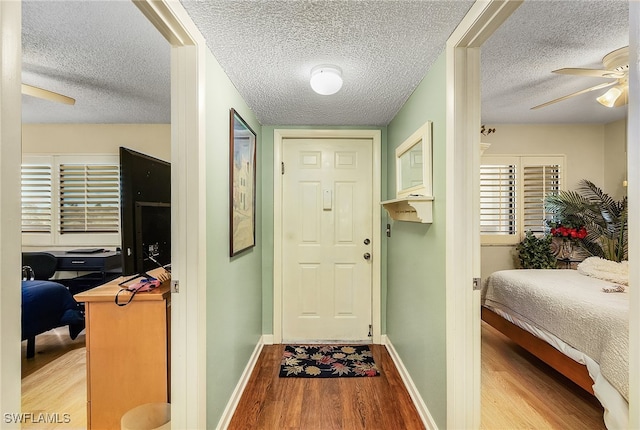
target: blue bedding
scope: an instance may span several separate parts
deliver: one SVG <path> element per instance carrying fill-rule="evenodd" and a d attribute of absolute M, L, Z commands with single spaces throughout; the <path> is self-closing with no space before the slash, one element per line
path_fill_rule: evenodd
<path fill-rule="evenodd" d="M 32 281 L 22 281 L 22 340 L 34 341 L 35 336 L 57 327 L 68 325 L 71 339 L 75 339 L 84 328 L 85 324 L 84 315 L 80 306 L 66 287 L 58 283 L 50 281 L 36 280 Z M 34 350 L 28 346 L 27 356 Z"/>

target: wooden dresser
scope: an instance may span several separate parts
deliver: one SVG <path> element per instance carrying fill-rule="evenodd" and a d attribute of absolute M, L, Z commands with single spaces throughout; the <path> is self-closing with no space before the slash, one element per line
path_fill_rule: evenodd
<path fill-rule="evenodd" d="M 169 280 L 153 291 L 138 293 L 127 306 L 117 306 L 114 301 L 116 293 L 122 288 L 117 285 L 123 278 L 118 279 L 74 296 L 77 302 L 85 302 L 87 382 L 87 425 L 89 429 L 120 429 L 120 419 L 124 413 L 136 406 L 152 402 L 169 402 L 170 293 Z M 129 293 L 122 293 L 118 301 L 126 302 Z M 151 271 L 152 276 L 158 272 Z"/>

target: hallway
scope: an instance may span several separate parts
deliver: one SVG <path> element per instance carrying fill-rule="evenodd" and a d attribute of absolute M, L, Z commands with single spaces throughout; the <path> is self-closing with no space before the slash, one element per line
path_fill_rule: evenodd
<path fill-rule="evenodd" d="M 380 345 L 370 345 L 376 364 L 382 373 L 377 377 L 329 378 L 316 379 L 300 378 L 282 378 L 278 376 L 280 362 L 284 348 L 284 345 L 269 345 L 264 347 L 230 424 L 229 430 L 250 429 L 315 429 L 319 430 L 334 429 L 396 429 L 415 430 L 425 428 L 392 360 L 385 347 Z"/>

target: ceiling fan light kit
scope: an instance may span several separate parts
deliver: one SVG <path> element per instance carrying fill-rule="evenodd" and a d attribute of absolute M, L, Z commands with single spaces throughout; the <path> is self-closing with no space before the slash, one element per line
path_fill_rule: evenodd
<path fill-rule="evenodd" d="M 342 72 L 339 67 L 331 65 L 322 65 L 312 68 L 311 73 L 310 84 L 312 89 L 317 93 L 323 95 L 331 95 L 336 93 L 341 89 L 343 81 L 342 78 Z"/>

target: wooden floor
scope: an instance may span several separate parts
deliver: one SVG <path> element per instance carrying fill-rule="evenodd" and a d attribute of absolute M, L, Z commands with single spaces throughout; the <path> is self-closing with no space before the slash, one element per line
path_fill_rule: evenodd
<path fill-rule="evenodd" d="M 389 355 L 383 346 L 372 345 L 375 360 L 382 372 L 382 376 L 367 378 L 342 378 L 313 380 L 301 378 L 278 378 L 278 371 L 283 345 L 265 346 L 230 425 L 229 429 L 381 429 L 424 429 Z M 603 411 L 597 400 L 483 322 L 482 327 L 482 401 L 481 428 L 487 430 L 510 429 L 575 429 L 604 430 Z M 25 360 L 25 346 L 23 341 L 22 412 L 70 414 L 71 422 L 55 426 L 44 424 L 23 425 L 23 428 L 44 429 L 86 429 L 86 366 L 83 334 L 72 342 L 64 328 L 38 336 L 36 344 L 36 358 Z"/>
<path fill-rule="evenodd" d="M 595 398 L 561 375 L 484 322 L 482 322 L 482 400 L 481 429 L 573 429 L 605 430 L 602 407 Z"/>
<path fill-rule="evenodd" d="M 21 405 L 23 413 L 31 413 L 35 416 L 42 414 L 58 414 L 53 418 L 54 422 L 27 422 L 22 424 L 22 429 L 86 429 L 87 425 L 86 404 L 86 360 L 85 337 L 84 332 L 72 341 L 69 336 L 68 327 L 62 327 L 39 335 L 36 339 L 36 354 L 34 358 L 26 359 L 26 341 L 22 341 L 22 396 Z"/>
<path fill-rule="evenodd" d="M 29 375 L 66 354 L 68 352 L 77 349 L 85 347 L 85 332 L 83 331 L 75 340 L 71 340 L 68 327 L 64 326 L 46 332 L 36 337 L 36 356 L 30 359 L 26 359 L 26 341 L 22 341 L 22 349 L 21 353 L 22 361 L 21 366 L 22 372 L 21 376 L 24 378 Z"/>
<path fill-rule="evenodd" d="M 315 379 L 301 378 L 282 378 L 278 376 L 280 362 L 284 349 L 283 345 L 270 345 L 264 347 L 256 366 L 229 426 L 229 430 L 244 429 L 277 429 L 282 430 L 303 429 L 308 430 L 347 429 L 351 430 L 364 429 L 424 429 L 419 416 L 385 347 L 378 345 L 371 345 L 375 361 L 382 374 L 377 377 L 330 378 Z"/>

